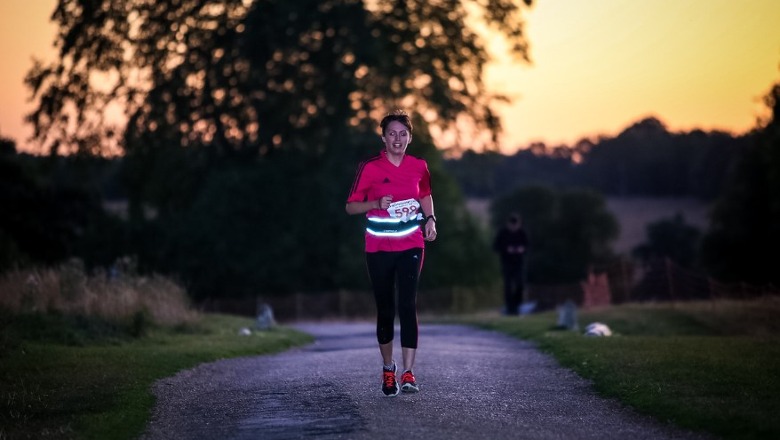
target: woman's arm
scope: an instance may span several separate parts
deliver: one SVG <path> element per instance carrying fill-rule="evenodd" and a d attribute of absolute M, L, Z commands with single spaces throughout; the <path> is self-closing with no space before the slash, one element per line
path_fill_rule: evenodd
<path fill-rule="evenodd" d="M 359 214 L 367 212 L 373 209 L 379 209 L 379 200 L 372 200 L 374 201 L 358 202 L 347 202 L 345 208 L 347 213 L 351 215 Z"/>
<path fill-rule="evenodd" d="M 371 201 L 359 202 L 347 202 L 345 208 L 347 213 L 351 215 L 365 213 L 371 210 L 378 209 L 387 209 L 392 201 L 392 195 L 386 195 L 380 199 Z"/>
<path fill-rule="evenodd" d="M 426 241 L 431 241 L 435 240 L 437 235 L 436 226 L 436 221 L 432 219 L 428 220 L 424 223 L 424 236 Z M 430 194 L 420 199 L 420 203 L 423 214 L 426 218 L 430 216 L 434 216 L 434 209 L 432 197 Z"/>
<path fill-rule="evenodd" d="M 428 195 L 420 199 L 420 203 L 421 207 L 424 217 L 429 217 L 427 216 L 435 215 L 434 210 L 432 195 Z"/>

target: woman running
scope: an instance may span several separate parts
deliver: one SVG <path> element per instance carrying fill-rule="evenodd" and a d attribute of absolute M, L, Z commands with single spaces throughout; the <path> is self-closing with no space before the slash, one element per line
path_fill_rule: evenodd
<path fill-rule="evenodd" d="M 424 241 L 433 241 L 437 236 L 429 170 L 426 161 L 405 153 L 412 139 L 412 122 L 404 111 L 396 110 L 383 118 L 380 124 L 384 148 L 378 155 L 360 164 L 346 203 L 346 211 L 350 214 L 366 214 L 365 247 L 368 272 L 373 288 L 377 310 L 377 338 L 383 362 L 382 391 L 387 396 L 397 396 L 400 391 L 409 392 L 419 391 L 412 369 L 414 365 L 418 339 L 416 300 L 418 282 L 424 255 Z M 396 313 L 395 300 L 396 283 L 398 292 L 398 309 L 403 365 L 400 388 L 396 375 L 397 367 L 393 357 L 394 322 Z"/>

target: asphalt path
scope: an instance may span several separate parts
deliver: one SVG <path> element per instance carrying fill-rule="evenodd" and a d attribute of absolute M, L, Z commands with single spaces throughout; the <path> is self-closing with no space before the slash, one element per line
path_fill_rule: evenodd
<path fill-rule="evenodd" d="M 680 430 L 636 413 L 613 400 L 598 397 L 590 384 L 537 350 L 531 343 L 516 340 L 498 333 L 453 325 L 422 325 L 414 373 L 421 388 L 419 393 L 385 397 L 381 392 L 381 361 L 376 344 L 374 325 L 366 323 L 320 324 L 300 324 L 296 327 L 315 336 L 315 343 L 279 354 L 225 360 L 201 365 L 157 382 L 154 387 L 157 402 L 143 439 L 400 439 L 700 439 L 704 436 Z M 401 365 L 400 346 L 396 346 L 396 361 Z"/>

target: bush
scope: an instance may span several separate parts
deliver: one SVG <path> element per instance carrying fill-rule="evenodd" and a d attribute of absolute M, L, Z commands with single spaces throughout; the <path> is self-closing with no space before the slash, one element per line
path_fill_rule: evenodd
<path fill-rule="evenodd" d="M 141 333 L 143 328 L 150 324 L 166 326 L 174 326 L 194 321 L 198 315 L 190 306 L 185 290 L 169 279 L 158 276 L 143 277 L 130 274 L 111 276 L 101 272 L 89 277 L 84 271 L 83 264 L 78 260 L 72 260 L 56 268 L 43 269 L 13 270 L 0 276 L 0 308 L 13 315 L 52 314 L 74 317 L 94 318 L 124 326 L 131 325 Z M 136 316 L 142 316 L 140 323 L 132 324 L 140 319 Z"/>

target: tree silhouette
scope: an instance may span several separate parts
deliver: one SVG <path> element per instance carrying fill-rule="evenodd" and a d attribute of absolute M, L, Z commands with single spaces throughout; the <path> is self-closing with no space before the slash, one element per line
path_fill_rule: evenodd
<path fill-rule="evenodd" d="M 527 45 L 522 29 L 522 4 L 531 5 L 531 0 L 440 1 L 402 0 L 375 2 L 355 0 L 257 0 L 181 0 L 162 2 L 147 0 L 60 0 L 52 17 L 59 29 L 55 44 L 60 57 L 48 66 L 37 61 L 25 79 L 38 106 L 28 117 L 35 127 L 35 138 L 51 151 L 107 152 L 119 146 L 130 152 L 167 145 L 209 147 L 216 155 L 265 155 L 277 148 L 295 148 L 318 152 L 334 146 L 325 140 L 339 139 L 340 130 L 350 127 L 369 128 L 386 110 L 395 107 L 413 108 L 439 129 L 455 128 L 457 117 L 466 117 L 478 127 L 497 133 L 501 126 L 490 106 L 499 97 L 486 92 L 482 71 L 488 59 L 485 42 L 473 28 L 469 15 L 476 15 L 504 35 L 516 57 L 527 59 Z M 126 125 L 118 127 L 105 117 L 117 106 L 127 117 Z"/>
<path fill-rule="evenodd" d="M 756 130 L 755 143 L 746 149 L 723 196 L 718 200 L 712 212 L 710 228 L 704 237 L 702 246 L 703 262 L 714 277 L 727 281 L 780 284 L 780 274 L 777 270 L 776 259 L 772 257 L 780 245 L 780 148 L 780 83 L 774 85 L 765 98 L 765 102 L 771 111 L 771 117 Z"/>
<path fill-rule="evenodd" d="M 457 1 L 249 0 L 60 0 L 52 17 L 60 29 L 55 42 L 61 56 L 51 64 L 35 63 L 26 79 L 38 106 L 29 116 L 39 142 L 51 152 L 124 153 L 123 166 L 130 206 L 129 251 L 139 255 L 140 268 L 178 274 L 196 296 L 240 296 L 353 286 L 357 280 L 365 281 L 359 219 L 346 217 L 342 207 L 358 162 L 380 150 L 375 124 L 387 110 L 401 106 L 414 112 L 415 141 L 410 154 L 421 154 L 428 160 L 436 187 L 437 215 L 447 226 L 449 239 L 432 246 L 425 282 L 444 281 L 450 285 L 477 284 L 490 276 L 493 265 L 485 262 L 486 244 L 475 236 L 476 226 L 466 215 L 455 184 L 445 179 L 429 128 L 452 129 L 463 119 L 496 135 L 501 127 L 490 106 L 499 97 L 486 92 L 482 71 L 488 58 L 485 42 L 472 25 L 482 19 L 507 38 L 516 57 L 528 59 L 520 12 L 532 1 L 488 0 Z M 117 125 L 107 116 L 117 110 L 127 116 Z M 148 204 L 155 208 L 155 218 L 144 215 Z"/>
<path fill-rule="evenodd" d="M 632 249 L 632 253 L 642 261 L 645 265 L 649 265 L 653 262 L 665 258 L 669 258 L 683 267 L 690 268 L 695 266 L 699 242 L 701 233 L 697 228 L 686 223 L 684 217 L 680 212 L 672 217 L 656 221 L 646 226 L 646 241 Z"/>
<path fill-rule="evenodd" d="M 528 254 L 528 282 L 546 284 L 579 282 L 586 277 L 589 266 L 607 263 L 612 258 L 611 243 L 618 236 L 619 226 L 616 219 L 608 210 L 604 199 L 600 194 L 587 190 L 576 189 L 559 191 L 549 187 L 539 186 L 528 186 L 517 188 L 494 200 L 490 207 L 492 227 L 497 231 L 511 212 L 518 212 L 523 218 L 523 224 L 528 233 L 531 244 Z"/>
<path fill-rule="evenodd" d="M 540 143 L 531 144 L 508 157 L 494 151 L 479 153 L 469 151 L 456 159 L 449 159 L 446 163 L 447 170 L 454 175 L 464 193 L 472 197 L 491 198 L 517 187 L 537 184 L 558 187 L 584 187 L 593 189 L 607 195 L 624 196 L 687 197 L 711 200 L 719 196 L 724 187 L 735 160 L 753 140 L 753 134 L 735 135 L 723 132 L 695 130 L 677 133 L 669 132 L 660 120 L 653 118 L 647 118 L 636 122 L 614 137 L 602 137 L 596 140 L 583 139 L 571 146 L 550 147 Z"/>
<path fill-rule="evenodd" d="M 15 141 L 0 137 L 0 205 L 5 210 L 0 218 L 0 271 L 32 264 L 53 264 L 80 253 L 82 240 L 90 234 L 92 225 L 103 224 L 105 217 L 100 208 L 98 197 L 86 187 L 71 181 L 59 181 L 54 178 L 54 172 L 45 173 L 39 170 L 41 164 L 36 163 L 27 155 L 16 152 Z"/>

